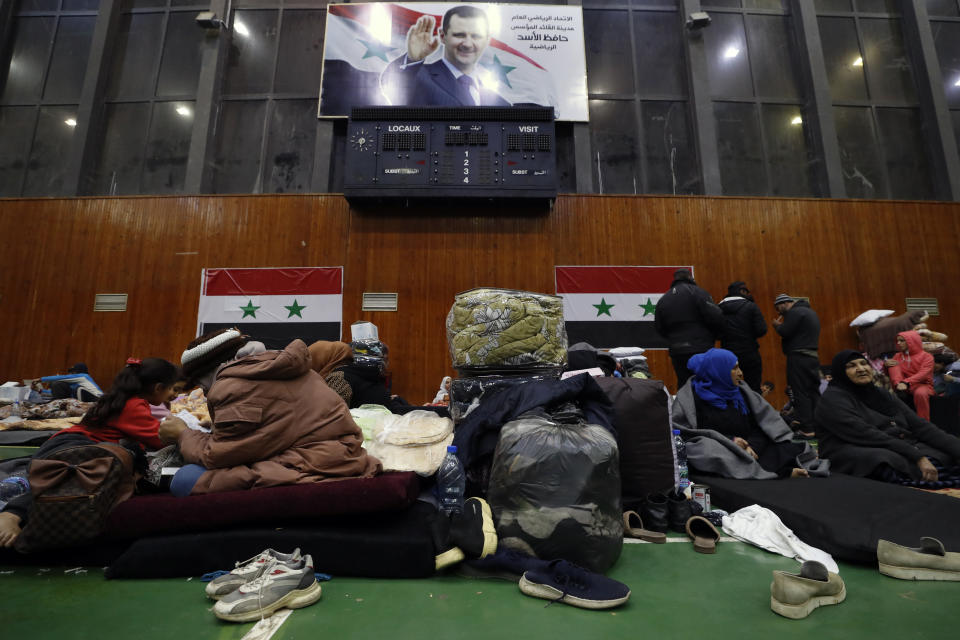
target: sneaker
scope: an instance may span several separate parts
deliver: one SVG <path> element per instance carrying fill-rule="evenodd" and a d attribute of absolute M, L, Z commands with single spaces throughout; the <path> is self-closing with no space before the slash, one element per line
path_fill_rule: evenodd
<path fill-rule="evenodd" d="M 217 600 L 234 591 L 242 585 L 259 577 L 267 567 L 275 562 L 290 563 L 295 565 L 300 562 L 302 558 L 299 547 L 291 553 L 287 554 L 268 549 L 251 559 L 236 563 L 235 568 L 227 574 L 217 577 L 206 585 L 206 595 L 211 598 Z"/>
<path fill-rule="evenodd" d="M 799 574 L 794 574 L 783 571 L 774 571 L 771 586 L 771 609 L 780 615 L 793 619 L 801 619 L 806 617 L 815 609 L 821 606 L 837 604 L 843 601 L 846 595 L 844 582 L 838 574 L 829 572 L 823 564 L 815 561 L 808 561 L 803 563 Z"/>
<path fill-rule="evenodd" d="M 467 557 L 482 558 L 494 553 L 497 549 L 497 535 L 493 520 L 492 512 L 487 502 L 481 498 L 471 497 L 464 501 L 462 512 L 451 517 L 450 532 L 450 539 L 453 544 L 460 548 Z"/>
<path fill-rule="evenodd" d="M 281 608 L 295 609 L 308 606 L 321 598 L 321 586 L 317 583 L 311 555 L 304 555 L 296 565 L 275 561 L 258 577 L 242 585 L 216 603 L 213 609 L 215 616 L 223 620 L 237 622 L 247 622 L 268 617 Z"/>
<path fill-rule="evenodd" d="M 879 570 L 884 575 L 901 579 L 915 580 L 960 581 L 960 552 L 947 552 L 940 540 L 930 537 L 922 537 L 918 548 L 905 547 L 886 540 L 879 540 L 877 550 Z"/>
<path fill-rule="evenodd" d="M 549 562 L 512 549 L 504 548 L 499 548 L 496 552 L 483 558 L 469 559 L 458 567 L 457 573 L 466 577 L 489 578 L 498 578 L 517 582 L 526 571 L 544 569 Z"/>
<path fill-rule="evenodd" d="M 616 607 L 627 601 L 630 595 L 630 589 L 624 584 L 596 573 L 591 572 L 565 560 L 553 560 L 541 569 L 529 570 L 524 573 L 519 582 L 519 589 L 527 595 L 588 609 L 604 609 Z"/>

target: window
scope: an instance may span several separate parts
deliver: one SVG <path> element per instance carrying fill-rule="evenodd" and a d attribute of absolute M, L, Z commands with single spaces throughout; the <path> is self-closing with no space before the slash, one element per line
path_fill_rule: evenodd
<path fill-rule="evenodd" d="M 856 0 L 854 10 L 831 7 L 831 15 L 818 18 L 833 103 L 842 166 L 848 196 L 870 198 L 927 199 L 934 197 L 929 159 L 927 157 L 913 65 L 903 34 L 898 2 L 891 0 Z M 817 2 L 818 11 L 823 3 Z"/>
<path fill-rule="evenodd" d="M 96 17 L 97 2 L 72 3 L 68 0 L 61 9 L 59 0 L 26 0 L 20 3 L 11 31 L 8 64 L 0 69 L 0 105 L 0 190 L 0 196 L 42 196 L 59 194 L 73 149 L 73 134 Z"/>
<path fill-rule="evenodd" d="M 168 0 L 128 0 L 122 11 L 117 38 L 112 44 L 111 64 L 102 109 L 102 125 L 96 165 L 85 177 L 84 193 L 109 195 L 149 193 L 153 194 L 180 193 L 183 189 L 194 122 L 194 112 L 204 33 L 195 23 L 196 7 L 180 10 L 175 0 L 172 8 L 167 6 Z"/>
<path fill-rule="evenodd" d="M 311 191 L 317 124 L 316 116 L 326 12 L 322 10 L 284 7 L 279 0 L 245 0 L 233 14 L 233 27 L 217 120 L 218 132 L 213 162 L 210 166 L 212 191 L 216 193 L 278 193 Z"/>
<path fill-rule="evenodd" d="M 713 111 L 716 127 L 722 189 L 725 195 L 753 195 L 806 196 L 819 195 L 821 163 L 815 161 L 816 155 L 804 109 L 805 93 L 798 76 L 798 44 L 787 8 L 779 2 L 747 1 L 737 11 L 722 7 L 739 7 L 739 2 L 725 3 L 711 12 L 713 22 L 704 34 L 711 94 L 714 99 Z M 704 6 L 713 5 L 716 0 L 709 0 Z"/>
<path fill-rule="evenodd" d="M 691 194 L 703 192 L 689 108 L 683 22 L 674 0 L 625 0 L 621 2 L 585 2 L 585 7 L 606 7 L 583 10 L 587 57 L 592 162 L 595 188 L 602 193 L 664 193 Z"/>

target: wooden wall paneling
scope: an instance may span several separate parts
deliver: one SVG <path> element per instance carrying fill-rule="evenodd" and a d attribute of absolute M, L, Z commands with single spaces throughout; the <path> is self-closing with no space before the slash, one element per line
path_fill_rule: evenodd
<path fill-rule="evenodd" d="M 416 215 L 407 210 L 354 211 L 347 274 L 349 297 L 345 299 L 345 320 L 347 325 L 356 320 L 367 320 L 377 324 L 381 338 L 389 347 L 394 392 L 414 404 L 432 401 L 443 375 L 454 375 L 446 341 L 445 320 L 456 293 L 476 287 L 502 287 L 550 293 L 555 291 L 552 269 L 552 248 L 549 236 L 544 232 L 547 217 L 518 211 L 499 211 L 477 207 L 451 215 L 436 211 Z M 363 292 L 398 292 L 398 312 L 362 312 L 360 297 Z"/>
<path fill-rule="evenodd" d="M 960 234 L 960 203 L 637 196 L 561 196 L 550 213 L 530 214 L 504 208 L 458 206 L 456 212 L 395 209 L 352 211 L 340 195 L 224 196 L 0 200 L 0 378 L 17 379 L 64 371 L 71 363 L 85 358 L 97 380 L 106 385 L 128 355 L 157 355 L 175 360 L 194 333 L 202 267 L 345 266 L 344 339 L 349 340 L 349 323 L 359 318 L 375 321 L 390 349 L 396 391 L 412 402 L 431 400 L 441 377 L 451 372 L 443 322 L 456 293 L 480 285 L 553 292 L 555 264 L 694 264 L 698 282 L 719 300 L 732 279 L 746 279 L 768 321 L 775 315 L 771 301 L 779 291 L 809 296 L 822 321 L 821 359 L 827 362 L 837 349 L 857 344 L 848 321 L 867 308 L 903 309 L 905 296 L 938 297 L 942 316 L 931 320 L 930 327 L 956 337 L 947 342 L 956 349 L 960 336 L 960 308 L 952 275 Z M 772 330 L 760 341 L 766 374 L 783 392 L 784 364 L 779 338 Z M 361 313 L 362 291 L 395 291 L 400 295 L 398 313 Z M 93 313 L 93 295 L 125 291 L 130 297 L 127 313 Z M 665 351 L 649 352 L 651 368 L 673 387 L 673 373 Z"/>

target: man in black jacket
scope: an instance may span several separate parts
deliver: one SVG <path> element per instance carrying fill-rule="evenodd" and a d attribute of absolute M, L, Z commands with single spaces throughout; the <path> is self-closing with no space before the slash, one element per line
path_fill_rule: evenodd
<path fill-rule="evenodd" d="M 791 427 L 803 435 L 812 437 L 815 432 L 815 420 L 814 415 L 819 397 L 819 358 L 817 353 L 820 330 L 819 318 L 806 300 L 797 300 L 786 294 L 779 294 L 774 301 L 775 308 L 781 315 L 773 321 L 773 326 L 782 339 L 782 349 L 787 358 L 787 385 L 792 388 L 796 417 Z"/>
<path fill-rule="evenodd" d="M 713 300 L 708 292 L 696 285 L 689 271 L 685 269 L 680 269 L 674 272 L 674 279 L 669 290 L 658 301 L 655 311 L 655 330 L 667 340 L 672 363 L 678 379 L 678 391 L 693 374 L 686 366 L 690 357 L 698 353 L 702 353 L 713 347 L 717 338 L 723 327 L 723 313 Z"/>
<path fill-rule="evenodd" d="M 754 391 L 761 392 L 762 372 L 762 362 L 757 339 L 767 334 L 767 326 L 763 315 L 744 281 L 738 281 L 729 285 L 727 297 L 720 301 L 719 305 L 724 315 L 725 325 L 721 335 L 721 346 L 736 355 L 745 380 Z"/>

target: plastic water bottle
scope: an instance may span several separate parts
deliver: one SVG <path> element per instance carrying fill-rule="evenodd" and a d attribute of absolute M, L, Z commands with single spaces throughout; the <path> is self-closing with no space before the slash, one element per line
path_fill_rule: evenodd
<path fill-rule="evenodd" d="M 19 476 L 9 476 L 0 481 L 0 502 L 5 503 L 18 496 L 29 492 L 30 488 L 29 482 L 25 477 Z"/>
<path fill-rule="evenodd" d="M 16 417 L 18 418 L 22 417 L 22 409 L 20 400 L 15 400 L 11 406 L 11 410 L 10 417 Z"/>
<path fill-rule="evenodd" d="M 676 451 L 677 467 L 679 479 L 677 487 L 678 494 L 686 491 L 690 483 L 685 447 L 685 443 L 682 438 L 679 430 L 673 430 L 672 433 Z"/>
<path fill-rule="evenodd" d="M 445 514 L 461 513 L 463 504 L 466 478 L 461 462 L 456 455 L 457 446 L 448 446 L 446 454 L 437 472 L 437 485 L 440 501 L 440 508 Z"/>

